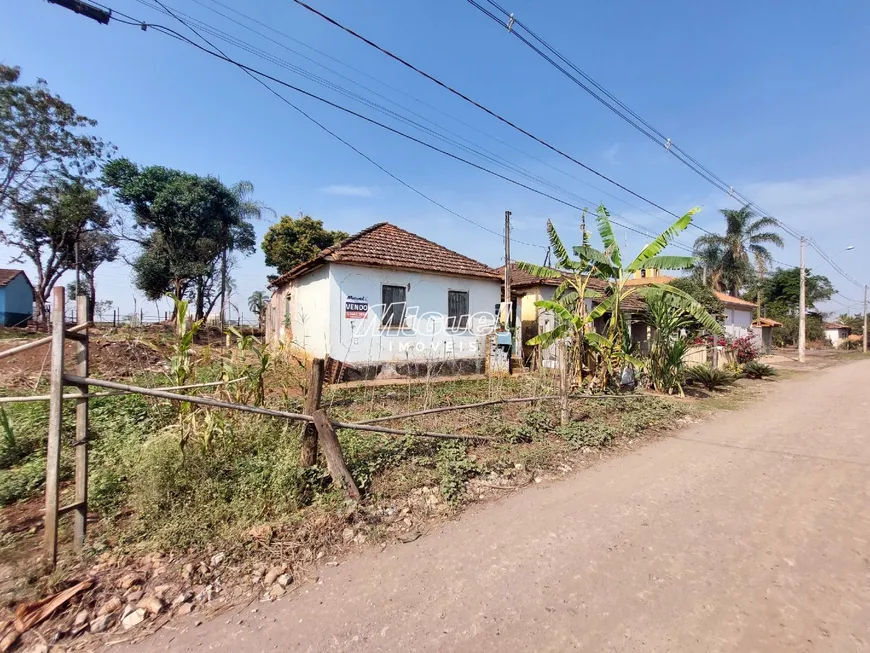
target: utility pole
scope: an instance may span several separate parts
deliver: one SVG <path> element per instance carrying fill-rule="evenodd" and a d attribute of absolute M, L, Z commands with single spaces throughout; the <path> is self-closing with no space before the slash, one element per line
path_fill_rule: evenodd
<path fill-rule="evenodd" d="M 506 314 L 504 317 L 504 321 L 506 328 L 510 329 L 511 307 L 512 307 L 511 298 L 511 269 L 510 246 L 510 221 L 511 211 L 505 211 L 504 243 L 505 249 L 505 266 L 504 289 L 504 301 L 506 305 Z"/>
<path fill-rule="evenodd" d="M 863 352 L 866 354 L 868 351 L 868 287 L 865 283 L 864 290 L 864 306 L 863 318 L 864 316 L 863 325 Z"/>
<path fill-rule="evenodd" d="M 799 329 L 798 356 L 799 362 L 805 362 L 806 339 L 806 274 L 805 259 L 806 241 L 803 235 L 800 240 L 800 289 L 799 312 Z"/>

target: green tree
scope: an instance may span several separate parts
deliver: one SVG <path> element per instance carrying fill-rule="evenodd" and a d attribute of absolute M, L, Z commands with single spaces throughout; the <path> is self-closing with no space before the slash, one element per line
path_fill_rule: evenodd
<path fill-rule="evenodd" d="M 51 290 L 63 274 L 74 267 L 76 243 L 79 242 L 80 258 L 88 261 L 93 270 L 103 261 L 114 257 L 118 250 L 91 248 L 89 244 L 94 242 L 98 234 L 106 235 L 110 225 L 110 214 L 98 203 L 99 191 L 88 188 L 81 182 L 61 181 L 33 192 L 26 202 L 16 202 L 11 223 L 11 232 L 4 235 L 3 240 L 8 244 L 20 250 L 19 261 L 23 256 L 32 262 L 37 272 L 35 285 L 36 319 L 43 322 L 46 316 L 46 305 Z"/>
<path fill-rule="evenodd" d="M 772 337 L 776 347 L 793 346 L 797 344 L 799 332 L 799 317 L 796 315 L 791 315 L 780 318 L 783 326 L 773 329 Z M 806 338 L 808 342 L 813 342 L 824 341 L 825 337 L 825 333 L 822 316 L 814 313 L 807 315 L 806 322 Z"/>
<path fill-rule="evenodd" d="M 255 188 L 250 181 L 242 180 L 233 185 L 230 189 L 237 201 L 237 217 L 239 221 L 247 222 L 253 219 L 260 219 L 264 211 L 273 211 L 264 204 L 252 198 Z M 221 254 L 220 314 L 222 327 L 226 314 L 226 305 L 229 293 L 228 282 L 228 261 L 230 225 L 226 223 L 222 223 L 222 239 L 224 243 Z"/>
<path fill-rule="evenodd" d="M 694 299 L 715 319 L 720 322 L 725 318 L 724 308 L 722 303 L 711 288 L 698 281 L 691 277 L 684 277 L 675 279 L 667 284 L 681 290 Z M 690 321 L 685 328 L 692 333 L 696 333 L 704 329 L 700 322 Z"/>
<path fill-rule="evenodd" d="M 107 230 L 87 231 L 81 234 L 79 239 L 78 256 L 74 256 L 74 265 L 77 259 L 80 272 L 80 278 L 77 288 L 75 280 L 67 285 L 67 296 L 74 302 L 76 294 L 88 297 L 88 306 L 87 319 L 92 322 L 102 303 L 102 312 L 106 310 L 106 302 L 99 302 L 96 298 L 96 282 L 95 277 L 97 268 L 103 263 L 113 261 L 117 258 L 119 251 L 116 235 Z M 113 302 L 109 301 L 107 305 L 111 306 Z"/>
<path fill-rule="evenodd" d="M 781 318 L 798 315 L 800 296 L 800 268 L 791 268 L 789 269 L 778 269 L 763 283 L 762 290 L 768 316 L 777 318 Z M 812 310 L 816 308 L 816 304 L 828 300 L 833 296 L 834 290 L 833 285 L 826 276 L 812 274 L 808 268 L 806 274 L 806 302 L 807 310 Z"/>
<path fill-rule="evenodd" d="M 864 321 L 863 314 L 850 315 L 845 313 L 840 315 L 837 319 L 840 323 L 850 326 L 852 335 L 863 335 L 863 329 Z"/>
<path fill-rule="evenodd" d="M 225 251 L 252 254 L 255 248 L 255 233 L 239 194 L 213 177 L 204 177 L 160 166 L 140 167 L 126 159 L 117 159 L 107 164 L 102 171 L 105 184 L 114 190 L 115 198 L 130 209 L 134 219 L 132 233 L 125 234 L 125 238 L 140 245 L 140 254 L 133 263 L 134 283 L 152 301 L 169 292 L 179 298 L 190 296 L 195 300 L 197 321 L 205 316 L 220 295 L 217 286 Z"/>
<path fill-rule="evenodd" d="M 784 246 L 782 237 L 772 229 L 778 227 L 777 221 L 770 217 L 758 217 L 748 205 L 738 210 L 721 210 L 722 215 L 726 218 L 726 231 L 724 235 L 714 234 L 706 234 L 695 240 L 694 253 L 701 263 L 707 265 L 708 277 L 713 288 L 737 296 L 754 266 L 753 260 L 760 261 L 769 266 L 773 259 L 766 245 Z"/>
<path fill-rule="evenodd" d="M 49 91 L 45 80 L 39 79 L 31 86 L 19 85 L 20 68 L 0 65 L 0 217 L 18 202 L 27 203 L 38 189 L 53 186 L 60 182 L 90 175 L 98 165 L 114 148 L 96 137 L 82 132 L 97 125 L 96 121 L 77 113 L 74 107 Z"/>
<path fill-rule="evenodd" d="M 645 309 L 644 318 L 647 325 L 652 328 L 647 369 L 652 385 L 657 391 L 670 393 L 677 392 L 683 397 L 684 366 L 683 359 L 688 349 L 688 339 L 685 333 L 696 328 L 697 322 L 693 317 L 659 288 L 647 292 L 644 298 Z"/>
<path fill-rule="evenodd" d="M 262 248 L 265 254 L 265 261 L 268 266 L 276 267 L 279 275 L 314 257 L 322 250 L 347 238 L 348 234 L 342 231 L 324 229 L 323 222 L 306 215 L 294 218 L 285 214 L 278 223 L 270 227 L 263 239 Z"/>

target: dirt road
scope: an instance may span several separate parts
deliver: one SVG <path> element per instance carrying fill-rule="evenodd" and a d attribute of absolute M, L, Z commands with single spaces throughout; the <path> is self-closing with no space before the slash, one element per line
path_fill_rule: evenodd
<path fill-rule="evenodd" d="M 861 651 L 870 649 L 870 361 L 830 368 L 809 378 L 779 382 L 766 400 L 740 412 L 726 413 L 623 458 L 612 460 L 547 487 L 535 487 L 473 512 L 410 544 L 397 544 L 321 571 L 321 583 L 307 585 L 285 601 L 250 606 L 194 628 L 192 619 L 145 641 L 134 650 L 319 651 L 777 651 Z"/>

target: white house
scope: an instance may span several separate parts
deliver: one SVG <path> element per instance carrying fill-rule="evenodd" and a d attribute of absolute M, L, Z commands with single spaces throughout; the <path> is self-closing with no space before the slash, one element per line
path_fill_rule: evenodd
<path fill-rule="evenodd" d="M 724 329 L 726 334 L 733 337 L 741 337 L 749 335 L 753 333 L 752 325 L 753 319 L 753 313 L 757 308 L 757 304 L 720 292 L 714 291 L 714 293 L 722 303 L 724 308 L 725 316 L 723 323 Z"/>
<path fill-rule="evenodd" d="M 824 325 L 826 337 L 836 349 L 843 341 L 847 340 L 851 332 L 851 328 L 848 326 L 838 322 L 825 322 Z"/>
<path fill-rule="evenodd" d="M 494 324 L 494 310 L 501 300 L 501 277 L 490 267 L 388 223 L 378 223 L 319 253 L 316 257 L 280 276 L 271 284 L 272 292 L 267 315 L 267 341 L 285 344 L 312 357 L 329 358 L 344 369 L 343 379 L 434 373 L 444 374 L 482 371 L 487 337 Z"/>
<path fill-rule="evenodd" d="M 726 334 L 732 337 L 741 337 L 752 334 L 753 311 L 757 308 L 757 304 L 717 291 L 713 292 L 723 305 L 724 313 L 723 327 Z M 661 283 L 668 283 L 676 279 L 676 277 L 658 274 L 658 270 L 641 270 L 635 273 L 635 277 L 627 282 L 627 286 L 638 285 L 649 285 Z"/>

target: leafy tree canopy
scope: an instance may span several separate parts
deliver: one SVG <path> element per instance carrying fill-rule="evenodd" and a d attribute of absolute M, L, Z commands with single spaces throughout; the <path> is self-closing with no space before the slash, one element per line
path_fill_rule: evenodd
<path fill-rule="evenodd" d="M 262 243 L 266 264 L 277 268 L 279 275 L 316 256 L 321 250 L 331 246 L 347 238 L 348 234 L 340 230 L 331 231 L 323 228 L 323 222 L 306 215 L 294 218 L 285 214 L 278 223 L 270 227 L 265 235 Z"/>
<path fill-rule="evenodd" d="M 847 314 L 841 314 L 837 319 L 837 321 L 850 327 L 852 335 L 862 335 L 863 331 L 864 319 L 862 314 L 851 315 Z"/>
<path fill-rule="evenodd" d="M 239 194 L 214 177 L 205 177 L 160 166 L 139 167 L 126 158 L 110 161 L 103 169 L 103 182 L 114 190 L 115 198 L 130 209 L 134 219 L 133 232 L 125 237 L 141 246 L 141 253 L 133 264 L 135 285 L 152 300 L 169 291 L 182 298 L 189 292 L 196 297 L 197 319 L 201 319 L 206 311 L 206 302 L 210 301 L 217 263 L 224 249 L 249 254 L 255 250 L 255 235 L 253 226 L 247 218 L 249 214 Z"/>
<path fill-rule="evenodd" d="M 799 307 L 800 289 L 800 271 L 798 267 L 789 269 L 777 269 L 762 285 L 763 299 L 767 314 L 772 317 L 784 317 L 797 315 Z M 806 301 L 808 309 L 814 309 L 817 303 L 828 300 L 832 297 L 834 290 L 833 285 L 827 277 L 820 275 L 814 275 L 808 268 L 806 279 Z"/>
<path fill-rule="evenodd" d="M 675 279 L 667 284 L 681 290 L 691 297 L 707 311 L 716 321 L 721 321 L 724 317 L 724 308 L 721 302 L 715 294 L 713 290 L 692 278 L 685 277 Z M 702 330 L 702 326 L 698 321 L 694 321 L 686 327 L 692 332 L 696 332 Z"/>
<path fill-rule="evenodd" d="M 27 201 L 15 203 L 11 232 L 3 236 L 4 241 L 21 251 L 20 256 L 28 258 L 38 271 L 34 286 L 36 292 L 37 318 L 44 319 L 45 305 L 52 288 L 61 276 L 75 265 L 76 242 L 79 242 L 79 259 L 85 274 L 92 273 L 101 262 L 114 259 L 118 251 L 108 231 L 111 216 L 98 202 L 99 193 L 80 182 L 61 182 L 36 190 Z"/>
<path fill-rule="evenodd" d="M 95 136 L 83 132 L 96 126 L 96 121 L 77 113 L 74 107 L 49 91 L 46 81 L 39 78 L 33 86 L 19 85 L 20 68 L 0 65 L 0 216 L 18 202 L 27 202 L 38 189 L 91 174 L 102 160 L 108 156 L 114 148 Z"/>

